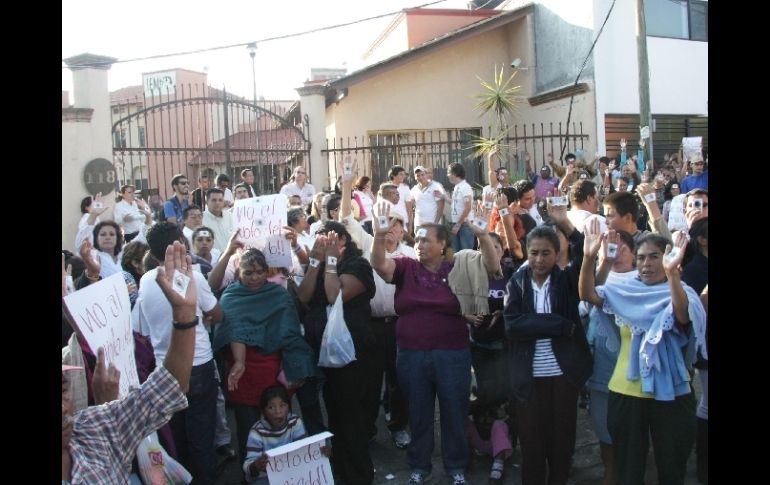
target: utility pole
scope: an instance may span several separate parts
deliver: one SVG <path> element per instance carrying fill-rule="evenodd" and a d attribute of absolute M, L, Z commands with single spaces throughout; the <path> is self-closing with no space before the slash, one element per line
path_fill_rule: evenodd
<path fill-rule="evenodd" d="M 650 103 L 649 80 L 649 69 L 647 49 L 646 22 L 644 4 L 644 0 L 636 0 L 637 28 L 638 81 L 639 87 L 639 129 L 647 125 L 650 131 L 650 135 L 646 145 L 645 160 L 652 160 L 653 154 L 653 129 Z"/>

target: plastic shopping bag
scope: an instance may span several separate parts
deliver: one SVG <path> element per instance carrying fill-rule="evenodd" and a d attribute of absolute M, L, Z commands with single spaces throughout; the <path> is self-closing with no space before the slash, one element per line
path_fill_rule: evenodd
<path fill-rule="evenodd" d="M 146 485 L 188 485 L 192 480 L 192 475 L 180 464 L 168 455 L 158 441 L 157 433 L 154 432 L 142 440 L 137 450 L 137 456 L 141 478 Z"/>
<path fill-rule="evenodd" d="M 354 344 L 350 333 L 344 320 L 342 294 L 341 289 L 334 304 L 327 307 L 327 323 L 323 335 L 320 348 L 318 365 L 321 367 L 327 367 L 336 368 L 343 367 L 356 359 Z"/>

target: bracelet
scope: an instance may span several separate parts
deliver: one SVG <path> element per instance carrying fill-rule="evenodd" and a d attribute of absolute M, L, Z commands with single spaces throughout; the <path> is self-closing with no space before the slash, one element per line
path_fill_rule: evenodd
<path fill-rule="evenodd" d="M 325 270 L 325 273 L 330 274 L 334 274 L 336 275 L 337 273 L 336 269 L 329 269 Z"/>
<path fill-rule="evenodd" d="M 295 254 L 299 254 L 299 251 L 300 253 L 302 249 L 302 245 L 298 244 L 296 249 L 293 249 L 293 250 Z"/>
<path fill-rule="evenodd" d="M 185 330 L 193 328 L 197 326 L 199 322 L 197 316 L 196 316 L 195 320 L 192 321 L 188 323 L 183 323 L 173 322 L 173 325 L 174 329 L 179 330 Z"/>

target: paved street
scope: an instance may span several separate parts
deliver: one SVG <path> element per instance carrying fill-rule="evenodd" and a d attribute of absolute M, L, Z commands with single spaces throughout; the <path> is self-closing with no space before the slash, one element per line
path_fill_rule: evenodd
<path fill-rule="evenodd" d="M 574 462 L 571 476 L 573 485 L 600 485 L 603 472 L 599 451 L 598 442 L 590 428 L 590 418 L 586 410 L 580 409 L 578 413 L 578 426 Z M 379 433 L 375 441 L 369 447 L 376 468 L 374 485 L 404 485 L 409 477 L 409 470 L 406 461 L 406 451 L 395 449 L 384 424 L 384 415 L 380 413 Z M 486 484 L 491 462 L 490 457 L 475 457 L 469 472 L 466 476 L 469 484 L 476 485 Z M 436 412 L 436 448 L 433 455 L 433 478 L 430 483 L 435 484 L 450 484 L 450 479 L 444 473 L 441 460 L 438 416 L 438 406 Z M 518 447 L 512 459 L 506 462 L 505 484 L 520 485 L 520 470 L 516 465 L 521 462 Z M 225 470 L 216 485 L 240 485 L 242 474 L 238 465 L 233 461 Z M 693 452 L 689 460 L 685 485 L 697 485 L 695 474 L 695 457 Z M 652 453 L 650 452 L 645 483 L 649 485 L 657 483 Z M 699 392 L 699 380 L 696 378 L 696 392 Z M 298 413 L 298 407 L 295 399 L 293 409 Z M 234 429 L 233 418 L 230 414 L 231 429 Z M 385 478 L 389 475 L 394 475 L 391 479 Z"/>

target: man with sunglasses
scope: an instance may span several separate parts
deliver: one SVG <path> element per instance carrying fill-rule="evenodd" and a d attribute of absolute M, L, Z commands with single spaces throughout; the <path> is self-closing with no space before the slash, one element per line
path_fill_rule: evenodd
<path fill-rule="evenodd" d="M 316 191 L 315 187 L 311 184 L 307 182 L 306 169 L 302 166 L 296 166 L 289 183 L 286 184 L 281 188 L 280 193 L 285 195 L 287 199 L 294 195 L 300 196 L 303 207 L 308 207 L 312 201 Z"/>
<path fill-rule="evenodd" d="M 680 186 L 681 193 L 687 193 L 694 189 L 699 189 L 708 190 L 708 171 L 706 162 L 699 155 L 695 155 L 690 160 L 690 165 L 692 169 L 692 174 L 684 178 L 681 183 Z"/>
<path fill-rule="evenodd" d="M 188 199 L 189 195 L 189 183 L 187 177 L 182 174 L 176 174 L 171 181 L 171 185 L 174 192 L 173 196 L 166 200 L 163 206 L 163 214 L 166 221 L 178 224 L 183 220 L 183 212 L 189 205 Z"/>

